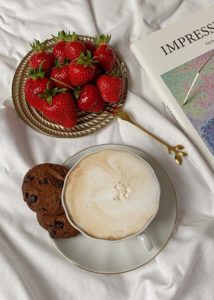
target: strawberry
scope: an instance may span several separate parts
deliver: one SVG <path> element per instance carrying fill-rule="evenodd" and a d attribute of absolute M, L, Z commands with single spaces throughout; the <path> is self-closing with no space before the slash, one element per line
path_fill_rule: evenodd
<path fill-rule="evenodd" d="M 53 53 L 47 52 L 45 49 L 45 43 L 42 43 L 37 40 L 35 40 L 35 41 L 32 45 L 31 44 L 33 53 L 29 60 L 29 66 L 33 69 L 39 69 L 41 65 L 42 66 L 42 70 L 46 73 L 50 71 L 50 70 L 54 64 L 55 60 Z"/>
<path fill-rule="evenodd" d="M 87 54 L 85 57 L 83 53 L 81 53 L 78 59 L 70 63 L 69 67 L 70 81 L 72 85 L 72 86 L 76 86 L 83 85 L 87 83 L 91 80 L 92 80 L 95 74 L 95 67 L 93 64 L 93 60 L 92 60 L 90 51 L 87 50 Z"/>
<path fill-rule="evenodd" d="M 66 43 L 65 50 L 66 58 L 71 60 L 71 61 L 79 57 L 82 52 L 85 54 L 86 52 L 86 48 L 85 44 L 77 39 L 77 36 L 75 32 L 73 32 L 72 36 L 72 40 Z"/>
<path fill-rule="evenodd" d="M 80 110 L 81 110 L 89 112 L 93 112 L 97 113 L 102 111 L 104 107 L 104 102 L 100 95 L 99 91 L 96 85 L 88 84 L 86 85 L 85 85 L 80 93 L 78 100 L 77 99 L 77 104 Z"/>
<path fill-rule="evenodd" d="M 85 47 L 86 45 L 86 50 L 89 50 L 93 56 L 94 51 L 96 50 L 96 46 L 95 46 L 94 42 L 93 42 L 90 40 L 86 40 L 85 42 L 84 40 Z"/>
<path fill-rule="evenodd" d="M 45 78 L 40 78 L 36 79 L 30 78 L 26 81 L 24 89 L 25 95 L 26 100 L 31 106 L 40 111 L 43 111 L 44 100 L 39 97 L 40 93 L 42 93 L 46 90 L 49 79 Z"/>
<path fill-rule="evenodd" d="M 24 90 L 26 101 L 33 107 L 38 110 L 42 112 L 43 110 L 44 105 L 44 101 L 41 97 L 42 94 L 46 91 L 47 87 L 51 87 L 54 85 L 53 84 L 50 80 L 50 79 L 44 77 L 44 73 L 40 71 L 31 70 L 30 76 L 25 83 Z"/>
<path fill-rule="evenodd" d="M 72 36 L 69 31 L 67 34 L 66 32 L 62 30 L 63 31 L 58 32 L 58 34 L 57 36 L 53 36 L 54 40 L 56 43 L 53 48 L 53 53 L 55 57 L 58 61 L 61 64 L 65 62 L 67 58 L 65 50 L 66 45 L 68 41 L 71 41 L 72 37 Z"/>
<path fill-rule="evenodd" d="M 62 41 L 57 42 L 54 47 L 53 49 L 53 53 L 56 59 L 61 63 L 63 63 L 66 59 L 65 49 L 66 43 L 64 40 L 60 40 Z"/>
<path fill-rule="evenodd" d="M 114 49 L 107 44 L 109 41 L 111 37 L 110 35 L 104 36 L 106 35 L 100 35 L 100 37 L 96 37 L 95 40 L 96 45 L 98 46 L 93 55 L 95 60 L 102 66 L 104 70 L 109 72 L 112 71 L 116 64 L 116 53 Z"/>
<path fill-rule="evenodd" d="M 50 75 L 51 78 L 54 82 L 56 86 L 60 87 L 64 87 L 71 88 L 71 85 L 69 71 L 69 65 L 57 65 L 56 67 L 52 68 Z"/>
<path fill-rule="evenodd" d="M 61 125 L 66 128 L 71 128 L 75 126 L 77 122 L 77 113 L 75 103 L 73 98 L 71 94 L 64 89 L 55 88 L 52 90 L 48 92 L 46 96 L 46 101 L 43 111 L 45 117 L 52 122 Z"/>
<path fill-rule="evenodd" d="M 123 79 L 117 76 L 107 75 L 108 74 L 104 74 L 100 76 L 99 76 L 96 82 L 100 92 L 102 99 L 107 102 L 111 103 L 115 103 L 119 101 L 123 90 Z"/>

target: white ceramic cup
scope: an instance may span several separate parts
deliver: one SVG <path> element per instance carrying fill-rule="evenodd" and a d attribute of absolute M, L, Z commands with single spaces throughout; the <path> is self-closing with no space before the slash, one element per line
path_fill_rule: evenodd
<path fill-rule="evenodd" d="M 158 211 L 159 207 L 159 205 L 158 204 L 157 210 L 144 226 L 138 231 L 133 234 L 126 236 L 123 237 L 123 238 L 111 240 L 112 239 L 106 239 L 89 235 L 87 232 L 86 232 L 75 223 L 70 215 L 66 204 L 65 197 L 65 193 L 67 181 L 68 178 L 71 173 L 79 163 L 79 162 L 87 156 L 89 156 L 94 153 L 98 152 L 100 151 L 96 151 L 87 155 L 86 155 L 77 161 L 72 167 L 67 174 L 65 178 L 62 193 L 62 204 L 65 211 L 66 216 L 70 224 L 74 227 L 82 234 L 86 237 L 95 240 L 99 240 L 112 243 L 119 242 L 132 238 L 137 238 L 142 241 L 144 247 L 146 251 L 151 251 L 154 247 L 154 246 L 151 240 L 144 231 L 155 217 Z M 134 155 L 136 156 L 145 162 L 145 160 L 139 156 L 135 154 Z M 160 198 L 160 194 L 159 192 L 158 201 L 159 203 Z M 128 151 L 129 152 L 133 154 L 132 152 Z"/>

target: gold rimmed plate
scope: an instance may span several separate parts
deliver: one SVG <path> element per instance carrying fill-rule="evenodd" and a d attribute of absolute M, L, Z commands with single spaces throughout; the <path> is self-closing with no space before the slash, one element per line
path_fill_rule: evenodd
<path fill-rule="evenodd" d="M 77 125 L 73 128 L 67 129 L 59 125 L 53 123 L 49 121 L 41 114 L 29 105 L 25 99 L 24 88 L 25 83 L 28 77 L 29 68 L 28 64 L 29 58 L 33 55 L 32 51 L 25 56 L 19 65 L 16 71 L 13 79 L 12 90 L 12 95 L 15 108 L 18 114 L 23 121 L 32 128 L 40 133 L 55 137 L 70 138 L 80 137 L 86 135 L 90 134 L 97 131 L 105 126 L 111 122 L 114 118 L 114 116 L 107 113 L 105 111 L 98 114 L 82 112 L 78 112 Z M 116 66 L 120 73 L 124 81 L 124 85 L 120 100 L 118 103 L 111 105 L 106 105 L 107 110 L 112 107 L 116 108 L 120 108 L 124 105 L 126 98 L 127 94 L 128 78 L 127 69 L 124 62 L 117 56 Z M 51 39 L 46 42 L 47 48 L 51 50 L 54 45 L 54 41 L 55 40 Z M 78 35 L 78 38 L 83 41 L 88 40 L 93 40 L 93 37 Z"/>
<path fill-rule="evenodd" d="M 145 230 L 144 232 L 152 246 L 151 250 L 147 248 L 146 241 L 135 237 L 113 243 L 100 240 L 93 240 L 81 234 L 73 238 L 52 240 L 58 251 L 71 263 L 83 269 L 97 273 L 114 274 L 126 272 L 133 270 L 142 266 L 149 262 L 159 254 L 170 239 L 175 227 L 177 211 L 177 207 L 176 196 L 172 182 L 166 173 L 156 161 L 148 154 L 138 149 L 122 145 L 108 144 L 95 146 L 85 149 L 77 153 L 64 162 L 64 165 L 70 169 L 77 161 L 86 155 L 93 153 L 97 151 L 106 149 L 123 150 L 131 151 L 146 160 L 153 168 L 159 181 L 161 189 L 160 206 L 156 216 Z"/>

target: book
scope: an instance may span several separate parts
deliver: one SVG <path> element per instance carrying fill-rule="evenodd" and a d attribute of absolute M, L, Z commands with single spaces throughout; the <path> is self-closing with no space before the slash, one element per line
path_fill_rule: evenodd
<path fill-rule="evenodd" d="M 145 71 L 152 82 L 154 87 L 160 96 L 165 105 L 173 115 L 179 125 L 196 146 L 205 158 L 214 171 L 214 6 L 212 6 L 186 17 L 179 21 L 155 32 L 131 44 L 131 48 L 138 61 Z"/>

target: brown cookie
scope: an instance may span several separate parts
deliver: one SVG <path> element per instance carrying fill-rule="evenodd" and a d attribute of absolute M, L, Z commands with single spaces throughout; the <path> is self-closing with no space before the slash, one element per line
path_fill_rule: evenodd
<path fill-rule="evenodd" d="M 46 214 L 53 215 L 60 215 L 64 213 L 61 201 L 61 194 L 65 177 L 69 169 L 61 165 L 46 163 L 35 166 L 26 173 L 26 174 L 23 180 L 22 189 L 24 200 L 27 204 L 29 208 L 36 212 L 42 212 Z"/>
<path fill-rule="evenodd" d="M 77 230 L 72 226 L 70 224 L 67 219 L 65 214 L 64 214 L 57 216 L 52 216 L 45 214 L 41 213 L 37 213 L 37 219 L 40 225 L 48 231 L 51 238 L 68 238 L 73 237 L 79 234 L 79 231 Z"/>

